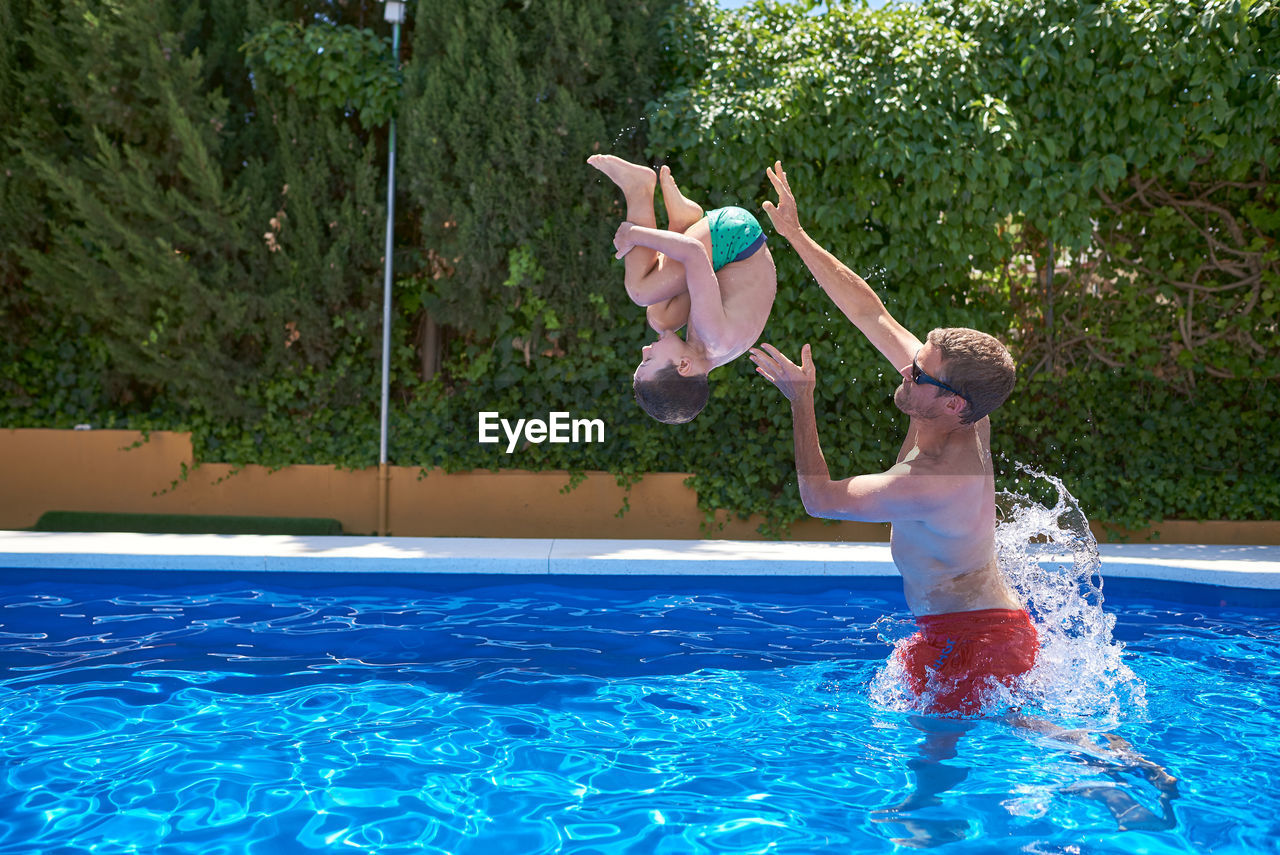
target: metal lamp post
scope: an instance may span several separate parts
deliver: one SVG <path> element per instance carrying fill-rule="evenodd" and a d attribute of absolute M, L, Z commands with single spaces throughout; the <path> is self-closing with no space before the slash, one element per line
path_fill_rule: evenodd
<path fill-rule="evenodd" d="M 380 433 L 378 534 L 383 537 L 388 534 L 389 476 L 388 453 L 388 426 L 392 301 L 395 171 L 396 151 L 396 127 L 394 115 L 389 122 L 387 210 L 384 263 L 384 279 Z M 393 26 L 393 58 L 397 67 L 399 60 L 400 25 L 404 22 L 405 3 L 398 0 L 385 0 L 384 18 Z"/>

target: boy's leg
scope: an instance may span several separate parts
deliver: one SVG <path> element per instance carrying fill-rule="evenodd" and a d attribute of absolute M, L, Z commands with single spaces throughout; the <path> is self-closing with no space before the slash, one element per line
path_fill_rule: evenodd
<path fill-rule="evenodd" d="M 654 250 L 643 246 L 635 246 L 624 258 L 625 282 L 628 293 L 637 305 L 648 306 L 687 291 L 683 267 Z M 646 166 L 631 163 L 612 155 L 592 155 L 587 162 L 607 176 L 623 191 L 627 206 L 627 220 L 635 225 L 653 229 L 657 229 L 653 195 L 657 179 L 653 170 Z"/>
<path fill-rule="evenodd" d="M 701 206 L 685 197 L 677 187 L 668 166 L 663 165 L 659 172 L 659 180 L 668 217 L 668 230 L 683 233 L 704 216 L 704 211 Z"/>
<path fill-rule="evenodd" d="M 656 183 L 656 177 L 652 169 L 646 166 L 631 163 L 612 155 L 594 155 L 588 158 L 588 164 L 605 174 L 623 191 L 626 204 L 626 220 L 636 225 L 657 229 L 653 195 Z M 654 250 L 637 246 L 625 256 L 624 261 L 627 282 L 642 278 L 657 262 L 658 255 Z"/>

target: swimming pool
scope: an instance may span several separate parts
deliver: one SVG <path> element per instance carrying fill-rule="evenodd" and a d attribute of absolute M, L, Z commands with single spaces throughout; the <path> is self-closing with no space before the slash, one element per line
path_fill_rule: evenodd
<path fill-rule="evenodd" d="M 1129 674 L 1099 674 L 1066 705 L 1024 706 L 1025 719 L 955 722 L 918 716 L 884 683 L 891 643 L 911 631 L 909 615 L 893 581 L 882 576 L 576 576 L 126 572 L 4 571 L 0 608 L 0 760 L 0 852 L 425 852 L 482 853 L 889 852 L 905 846 L 948 844 L 946 852 L 1273 852 L 1280 837 L 1280 799 L 1270 781 L 1280 726 L 1280 611 L 1207 586 L 1109 592 L 1105 604 Z"/>

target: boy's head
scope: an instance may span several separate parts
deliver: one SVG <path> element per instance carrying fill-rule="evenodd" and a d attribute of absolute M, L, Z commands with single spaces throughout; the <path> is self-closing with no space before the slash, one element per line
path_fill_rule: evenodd
<path fill-rule="evenodd" d="M 698 415 L 705 406 L 709 398 L 709 384 L 706 373 L 682 377 L 675 365 L 669 364 L 655 372 L 654 376 L 646 380 L 634 379 L 633 388 L 637 402 L 644 411 L 656 419 L 667 424 L 681 424 L 690 421 Z"/>
<path fill-rule="evenodd" d="M 692 420 L 705 406 L 709 397 L 709 384 L 704 362 L 693 353 L 686 342 L 673 332 L 665 330 L 656 342 L 642 348 L 642 359 L 633 376 L 633 387 L 637 402 L 644 411 L 659 421 L 669 424 L 680 424 Z"/>

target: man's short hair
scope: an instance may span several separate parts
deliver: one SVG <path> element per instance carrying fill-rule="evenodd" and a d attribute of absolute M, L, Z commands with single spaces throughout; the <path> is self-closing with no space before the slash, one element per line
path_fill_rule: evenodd
<path fill-rule="evenodd" d="M 668 365 L 654 373 L 652 379 L 634 381 L 633 388 L 637 402 L 644 411 L 654 418 L 666 424 L 682 424 L 690 421 L 700 413 L 709 399 L 709 382 L 706 374 L 681 375 L 675 365 Z"/>
<path fill-rule="evenodd" d="M 965 328 L 942 328 L 932 330 L 927 337 L 941 355 L 944 379 L 968 400 L 968 405 L 961 415 L 961 424 L 971 424 L 981 419 L 997 408 L 1008 398 L 1015 384 L 1016 365 L 1008 350 L 994 337 L 976 330 Z"/>

